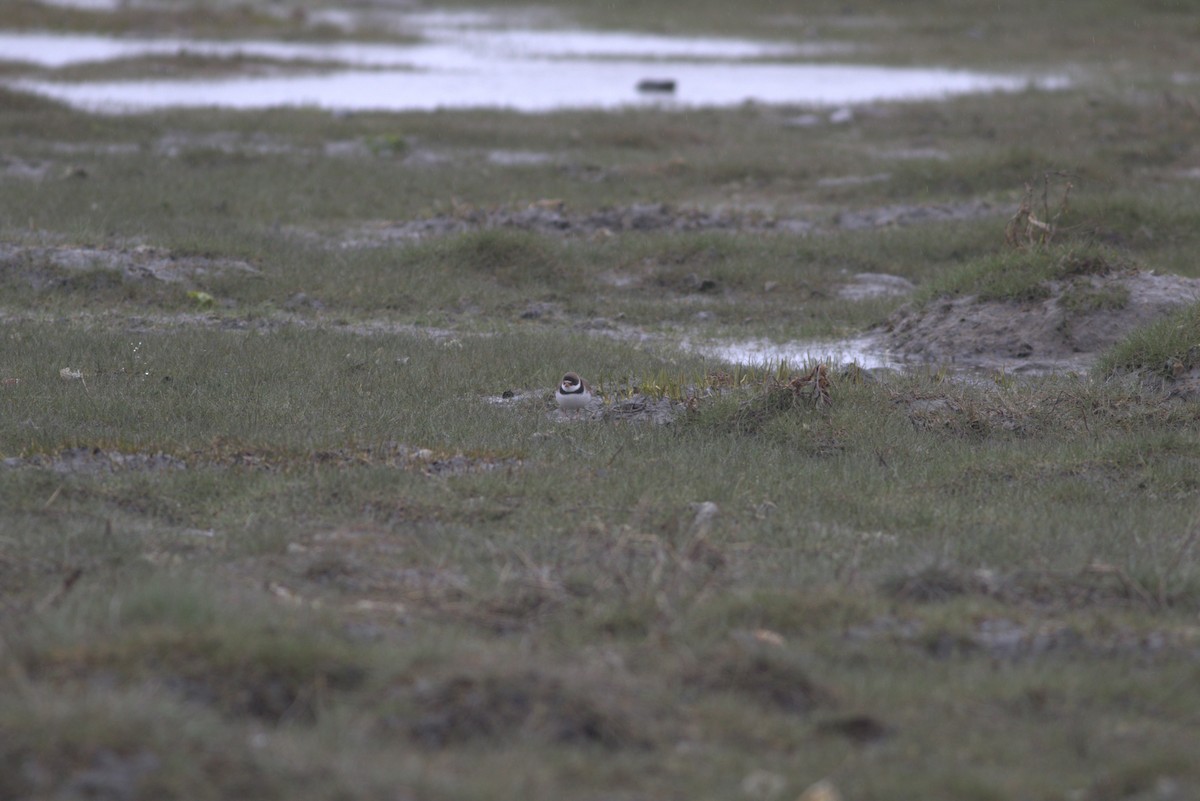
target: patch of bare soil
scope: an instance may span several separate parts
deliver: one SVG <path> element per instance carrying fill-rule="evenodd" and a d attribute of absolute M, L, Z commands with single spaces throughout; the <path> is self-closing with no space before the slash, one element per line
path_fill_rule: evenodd
<path fill-rule="evenodd" d="M 1089 275 L 1047 283 L 1048 297 L 1032 301 L 981 301 L 976 295 L 937 300 L 918 306 L 908 305 L 895 312 L 883 327 L 883 346 L 899 357 L 913 360 L 1019 372 L 1048 372 L 1058 370 L 1086 370 L 1099 354 L 1132 332 L 1185 304 L 1200 300 L 1200 280 L 1136 270 L 1102 275 Z"/>
<path fill-rule="evenodd" d="M 899 600 L 923 605 L 945 603 L 964 597 L 985 597 L 1013 606 L 1014 616 L 985 616 L 966 630 L 929 629 L 922 621 L 882 618 L 847 631 L 850 640 L 872 640 L 880 637 L 921 646 L 937 657 L 969 652 L 984 652 L 997 659 L 1030 658 L 1053 652 L 1152 657 L 1161 654 L 1200 654 L 1200 639 L 1194 627 L 1143 629 L 1109 626 L 1080 628 L 1080 624 L 1054 620 L 1055 614 L 1067 611 L 1130 608 L 1158 611 L 1190 603 L 1185 590 L 1181 596 L 1162 586 L 1146 586 L 1114 564 L 1094 563 L 1075 573 L 1032 570 L 1001 574 L 986 569 L 968 570 L 955 566 L 930 566 L 882 581 L 882 592 Z M 1028 620 L 1030 609 L 1036 613 Z"/>
<path fill-rule="evenodd" d="M 965 630 L 951 630 L 928 626 L 920 621 L 882 618 L 848 630 L 847 638 L 852 641 L 868 641 L 880 639 L 917 646 L 936 658 L 950 658 L 966 654 L 986 654 L 989 658 L 1005 661 L 1016 661 L 1037 658 L 1051 653 L 1106 657 L 1130 656 L 1144 658 L 1183 656 L 1193 658 L 1200 654 L 1200 647 L 1193 633 L 1185 630 L 1117 628 L 1103 632 L 1090 631 L 1069 623 L 1046 620 L 1029 622 L 998 615 L 984 618 Z"/>
<path fill-rule="evenodd" d="M 961 203 L 922 205 L 902 204 L 840 212 L 835 218 L 835 226 L 847 230 L 853 230 L 973 219 L 998 213 L 999 209 L 987 201 L 977 199 Z"/>
<path fill-rule="evenodd" d="M 40 180 L 44 178 L 50 173 L 54 166 L 51 162 L 43 161 L 33 161 L 11 156 L 0 156 L 0 177 L 30 180 Z"/>
<path fill-rule="evenodd" d="M 646 747 L 650 744 L 643 718 L 636 710 L 637 705 L 615 693 L 613 687 L 572 687 L 554 676 L 534 671 L 509 675 L 458 675 L 439 682 L 417 686 L 413 692 L 414 714 L 395 719 L 394 725 L 406 729 L 413 739 L 429 748 L 442 748 L 473 742 L 528 736 L 556 743 L 594 745 L 609 750 Z"/>
<path fill-rule="evenodd" d="M 708 211 L 692 208 L 676 208 L 664 203 L 651 203 L 612 207 L 593 212 L 573 213 L 561 201 L 544 200 L 520 210 L 466 208 L 453 215 L 444 215 L 415 220 L 380 222 L 351 232 L 341 243 L 343 247 L 364 247 L 457 234 L 475 230 L 504 228 L 567 236 L 601 236 L 630 232 L 689 232 L 702 231 L 812 233 L 827 227 L 819 220 L 777 216 L 759 211 L 718 210 Z M 985 201 L 973 201 L 962 204 L 900 205 L 843 212 L 832 218 L 832 227 L 849 230 L 970 219 L 995 213 L 997 209 Z"/>
<path fill-rule="evenodd" d="M 37 454 L 25 457 L 11 457 L 0 460 L 0 469 L 13 469 L 28 467 L 47 469 L 60 474 L 91 474 L 130 471 L 151 472 L 186 469 L 187 463 L 178 457 L 162 453 L 125 453 L 97 448 L 81 447 L 65 449 L 56 454 Z"/>
<path fill-rule="evenodd" d="M 347 246 L 375 245 L 389 242 L 414 240 L 484 229 L 507 228 L 546 234 L 575 235 L 601 235 L 637 231 L 649 232 L 670 231 L 682 232 L 711 230 L 746 231 L 779 230 L 808 230 L 812 224 L 797 220 L 783 221 L 761 214 L 716 213 L 692 209 L 676 209 L 664 203 L 638 204 L 579 214 L 569 212 L 562 202 L 542 201 L 517 211 L 503 210 L 467 209 L 453 216 L 439 216 L 416 220 L 383 223 L 362 230 L 343 244 Z"/>
<path fill-rule="evenodd" d="M 17 273 L 35 289 L 48 288 L 60 284 L 68 275 L 102 271 L 118 272 L 125 281 L 178 283 L 202 276 L 234 271 L 257 274 L 257 269 L 245 261 L 194 256 L 178 256 L 161 249 L 143 246 L 131 248 L 109 249 L 65 246 L 53 247 L 26 247 L 0 243 L 0 269 Z"/>

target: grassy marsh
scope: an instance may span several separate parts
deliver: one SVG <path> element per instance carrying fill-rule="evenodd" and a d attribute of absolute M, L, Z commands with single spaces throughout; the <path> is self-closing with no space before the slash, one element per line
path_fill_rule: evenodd
<path fill-rule="evenodd" d="M 685 336 L 793 338 L 848 335 L 884 321 L 904 297 L 847 298 L 839 290 L 861 272 L 908 278 L 918 296 L 1027 295 L 1057 276 L 1129 265 L 1200 278 L 1199 114 L 1162 66 L 1194 44 L 1194 21 L 1170 3 L 1056 5 L 1057 28 L 928 0 L 894 26 L 875 3 L 851 17 L 832 7 L 810 24 L 881 47 L 884 60 L 928 51 L 960 64 L 1096 64 L 1119 47 L 1114 79 L 1066 89 L 857 109 L 850 124 L 794 125 L 801 108 L 519 116 L 495 112 L 330 115 L 304 110 L 93 116 L 0 90 L 0 797 L 223 798 L 789 798 L 826 779 L 844 799 L 1189 798 L 1200 792 L 1194 745 L 1200 722 L 1200 404 L 1143 378 L 1197 370 L 1197 306 L 1134 334 L 1084 376 L 980 376 L 964 382 L 937 366 L 881 375 L 831 370 L 831 407 L 787 395 L 779 382 L 729 380 L 668 425 L 558 417 L 550 393 L 564 370 L 579 370 L 613 399 L 634 383 L 685 394 L 731 369 L 674 347 Z M 1058 240 L 1042 250 L 1012 251 L 1004 227 L 1046 171 L 1070 173 L 1074 186 Z M 563 7 L 589 22 L 630 25 L 722 31 L 729 7 L 616 4 Z M 170 8 L 145 21 L 20 4 L 37 25 L 153 31 L 167 18 L 191 35 L 214 35 L 242 22 Z M 728 32 L 804 37 L 809 21 L 783 26 L 774 7 L 750 5 Z M 250 11 L 255 35 L 296 36 L 297 20 Z M 1113 309 L 1122 299 L 1112 290 L 1071 297 L 1080 309 Z M 544 153 L 548 159 L 505 162 L 496 152 Z"/>

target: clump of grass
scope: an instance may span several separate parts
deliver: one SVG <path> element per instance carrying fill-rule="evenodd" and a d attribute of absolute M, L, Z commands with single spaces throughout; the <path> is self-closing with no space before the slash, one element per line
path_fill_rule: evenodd
<path fill-rule="evenodd" d="M 1084 284 L 1079 284 L 1070 287 L 1062 293 L 1059 299 L 1060 306 L 1071 311 L 1086 313 L 1098 311 L 1115 310 L 1126 307 L 1130 300 L 1130 291 L 1127 286 L 1119 285 L 1092 286 Z"/>
<path fill-rule="evenodd" d="M 11 114 L 16 113 L 43 113 L 59 111 L 65 111 L 63 104 L 31 93 L 4 87 L 0 89 L 0 111 Z"/>
<path fill-rule="evenodd" d="M 683 684 L 701 690 L 732 693 L 769 708 L 795 714 L 805 714 L 833 699 L 830 691 L 812 679 L 803 663 L 795 654 L 776 646 L 749 646 L 734 644 L 716 649 L 705 658 L 684 671 Z"/>
<path fill-rule="evenodd" d="M 936 298 L 974 295 L 984 301 L 1024 302 L 1041 300 L 1051 296 L 1050 282 L 1066 280 L 1084 276 L 1100 276 L 1135 269 L 1131 261 L 1108 248 L 1093 245 L 1077 246 L 1052 245 L 1039 250 L 1016 250 L 990 254 L 972 260 L 930 283 L 917 297 L 917 303 L 927 303 Z M 1111 303 L 1116 297 L 1105 300 Z"/>
<path fill-rule="evenodd" d="M 460 267 L 490 276 L 503 285 L 515 285 L 533 282 L 552 283 L 559 275 L 559 256 L 548 239 L 527 232 L 502 229 L 494 229 L 468 233 L 434 245 L 442 259 L 453 267 Z"/>
<path fill-rule="evenodd" d="M 246 748 L 243 737 L 231 736 L 218 717 L 193 704 L 181 704 L 155 688 L 120 689 L 91 687 L 85 689 L 41 688 L 28 692 L 9 693 L 0 708 L 0 785 L 0 798 L 63 797 L 106 797 L 180 799 L 214 799 L 221 796 L 216 787 L 235 788 L 247 797 L 276 798 L 295 794 L 281 793 L 275 785 L 286 776 L 298 782 L 309 778 L 256 750 Z"/>
<path fill-rule="evenodd" d="M 382 133 L 365 138 L 368 147 L 374 155 L 403 156 L 412 148 L 408 138 L 403 133 Z"/>
<path fill-rule="evenodd" d="M 887 576 L 882 580 L 880 588 L 884 594 L 893 598 L 920 603 L 942 602 L 965 595 L 977 590 L 978 580 L 957 565 L 931 564 L 916 570 Z"/>
<path fill-rule="evenodd" d="M 336 640 L 306 631 L 302 623 L 270 621 L 254 611 L 234 610 L 191 581 L 153 580 L 125 593 L 108 593 L 104 604 L 94 603 L 99 588 L 86 588 L 67 602 L 61 612 L 44 620 L 38 630 L 11 643 L 24 672 L 30 675 L 68 677 L 100 669 L 133 686 L 147 680 L 160 681 L 179 690 L 185 698 L 202 698 L 228 714 L 247 715 L 269 721 L 314 719 L 319 705 L 333 693 L 354 689 L 364 682 L 367 672 L 363 657 Z"/>
<path fill-rule="evenodd" d="M 1200 302 L 1180 309 L 1173 314 L 1136 330 L 1102 356 L 1095 369 L 1098 375 L 1109 377 L 1120 372 L 1144 371 L 1169 377 L 1200 367 Z"/>
<path fill-rule="evenodd" d="M 428 747 L 441 748 L 475 742 L 503 740 L 522 735 L 560 744 L 597 745 L 609 750 L 628 747 L 645 747 L 650 743 L 644 731 L 647 721 L 635 712 L 637 705 L 622 702 L 614 687 L 572 687 L 555 676 L 534 670 L 509 674 L 486 673 L 479 676 L 463 674 L 450 677 L 413 693 L 412 709 L 405 715 L 409 737 Z"/>
<path fill-rule="evenodd" d="M 786 361 L 755 366 L 737 365 L 724 369 L 697 371 L 673 371 L 664 367 L 617 379 L 602 376 L 592 384 L 601 396 L 609 399 L 622 400 L 638 396 L 677 402 L 684 402 L 738 389 L 767 386 L 783 382 L 792 372 Z"/>
<path fill-rule="evenodd" d="M 747 398 L 743 397 L 730 404 L 718 404 L 702 418 L 706 424 L 743 434 L 759 433 L 767 429 L 773 421 L 792 416 L 799 410 L 826 409 L 832 405 L 832 386 L 825 365 L 816 364 L 806 373 L 793 375 L 785 380 L 777 375 L 766 374 L 759 384 L 761 390 Z M 786 369 L 781 363 L 779 370 Z"/>

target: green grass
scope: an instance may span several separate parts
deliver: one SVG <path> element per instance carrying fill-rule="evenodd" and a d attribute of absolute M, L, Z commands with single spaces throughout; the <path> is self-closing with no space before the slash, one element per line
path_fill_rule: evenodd
<path fill-rule="evenodd" d="M 1067 281 L 1080 276 L 1101 276 L 1135 269 L 1135 265 L 1110 249 L 1094 246 L 1057 245 L 1043 249 L 1003 250 L 965 263 L 926 285 L 918 296 L 918 302 L 929 302 L 937 298 L 976 295 L 980 300 L 1021 302 L 1046 299 L 1052 294 L 1051 282 Z M 1102 295 L 1079 289 L 1064 296 L 1064 302 L 1071 308 L 1102 308 L 1123 306 L 1122 298 L 1111 294 Z"/>
<path fill-rule="evenodd" d="M 1176 313 L 1140 329 L 1120 343 L 1104 356 L 1096 368 L 1098 373 L 1108 375 L 1121 371 L 1146 371 L 1171 377 L 1176 370 L 1181 371 L 1200 367 L 1200 303 L 1182 308 Z"/>
<path fill-rule="evenodd" d="M 188 468 L 162 472 L 17 469 L 4 474 L 6 584 L 10 608 L 37 608 L 37 626 L 5 629 L 6 658 L 30 685 L 6 705 L 6 760 L 43 759 L 79 776 L 107 747 L 127 760 L 150 751 L 160 762 L 143 793 L 189 781 L 246 781 L 255 794 L 313 794 L 433 782 L 431 794 L 518 797 L 532 781 L 600 788 L 737 786 L 752 765 L 778 771 L 798 789 L 860 751 L 820 730 L 819 723 L 865 713 L 893 729 L 875 767 L 928 794 L 968 785 L 1049 793 L 1050 778 L 1001 779 L 1002 767 L 1035 758 L 1059 780 L 1088 773 L 1096 754 L 1110 755 L 1113 782 L 1145 770 L 1195 782 L 1172 735 L 1192 725 L 1186 697 L 1165 710 L 1150 684 L 1188 676 L 1189 622 L 1200 607 L 1200 578 L 1189 550 L 1195 532 L 1196 409 L 1147 399 L 1136 389 L 1068 381 L 990 389 L 913 379 L 894 386 L 835 381 L 833 409 L 783 406 L 754 430 L 726 424 L 727 414 L 759 389 L 703 406 L 695 418 L 666 427 L 550 423 L 542 400 L 492 410 L 480 397 L 501 387 L 537 389 L 556 379 L 514 384 L 567 354 L 600 372 L 650 357 L 603 342 L 522 333 L 469 339 L 460 350 L 410 336 L 359 337 L 322 331 L 176 332 L 140 340 L 151 378 L 165 371 L 182 390 L 165 404 L 159 387 L 121 369 L 123 338 L 78 328 L 79 337 L 22 364 L 2 439 L 32 453 L 84 442 L 182 454 Z M 445 478 L 365 459 L 320 460 L 318 449 L 388 437 L 451 452 L 516 451 L 517 468 Z M 218 759 L 229 736 L 250 737 L 267 726 L 262 756 L 240 757 L 237 780 L 174 765 L 192 753 Z M 197 704 L 209 710 L 168 750 L 126 728 L 145 714 L 173 719 Z M 50 685 L 75 698 L 92 734 L 49 740 L 41 727 L 61 714 L 41 694 Z M 1009 621 L 1030 649 L 1039 630 L 1052 650 L 1012 661 L 987 640 L 988 621 Z M 1149 769 L 1108 734 L 1088 735 L 1088 757 L 1071 748 L 1078 731 L 1147 725 Z M 721 753 L 719 763 L 690 756 L 641 771 L 685 736 Z M 119 714 L 79 683 L 99 671 L 128 707 Z M 837 786 L 870 798 L 883 790 L 847 768 Z M 691 504 L 705 499 L 721 508 L 711 527 L 696 529 Z M 88 387 L 57 377 L 58 356 L 83 366 Z M 1148 668 L 1137 641 L 1151 633 L 1169 643 Z M 973 761 L 949 768 L 936 756 L 954 741 Z M 1041 702 L 1072 710 L 1055 725 L 1028 708 Z M 987 731 L 970 728 L 978 703 L 993 709 Z M 745 642 L 757 628 L 775 632 L 785 644 Z M 414 762 L 388 763 L 386 748 L 414 753 Z M 937 603 L 922 585 L 955 588 Z M 302 764 L 325 765 L 310 788 Z M 435 753 L 445 772 L 416 768 Z M 930 562 L 955 579 L 933 578 Z M 63 575 L 83 571 L 65 592 Z M 1128 532 L 1155 531 L 1152 543 Z"/>
<path fill-rule="evenodd" d="M 1200 613 L 1200 407 L 1143 380 L 1197 368 L 1198 306 L 1135 333 L 1085 377 L 959 376 L 931 369 L 881 375 L 832 369 L 828 409 L 781 386 L 800 365 L 734 369 L 676 348 L 683 338 L 788 339 L 853 335 L 885 319 L 905 298 L 843 299 L 838 290 L 859 272 L 898 274 L 918 284 L 917 298 L 1038 299 L 1049 282 L 1137 267 L 1198 277 L 1200 183 L 1183 175 L 1195 166 L 1200 119 L 1167 75 L 1190 55 L 1197 29 L 1178 3 L 1015 5 L 1003 15 L 931 0 L 901 14 L 887 4 L 816 4 L 796 18 L 759 4 L 562 4 L 568 16 L 610 27 L 858 41 L 873 60 L 1002 67 L 1087 66 L 1078 88 L 865 108 L 847 125 L 789 126 L 798 108 L 519 115 L 494 112 L 329 115 L 303 110 L 90 116 L 3 89 L 0 100 L 0 412 L 0 797 L 244 798 L 795 798 L 824 778 L 846 799 L 1144 798 L 1199 793 L 1196 614 Z M 19 3 L 12 25 L 149 33 L 179 26 L 198 35 L 317 36 L 299 16 L 173 6 L 107 15 Z M 543 204 L 574 220 L 647 202 L 693 213 L 737 212 L 747 229 L 558 232 L 467 226 L 414 239 L 393 234 L 414 219 L 449 224 Z M 613 401 L 633 387 L 669 398 L 704 395 L 669 425 L 556 416 L 550 394 L 564 371 L 577 370 Z M 1054 242 L 1040 249 L 1008 249 L 1004 226 L 1048 170 L 1074 184 Z M 839 219 L 899 207 L 983 211 L 958 218 L 846 230 Z M 1126 298 L 1077 283 L 1062 302 L 1081 312 L 1119 308 Z M 491 150 L 547 152 L 550 162 L 512 168 L 490 162 Z M 128 267 L 153 256 L 171 261 L 179 280 L 162 280 Z M 196 72 L 225 65 L 169 60 L 155 68 Z M 7 171 L 13 159 L 44 168 L 41 179 Z M 768 228 L 770 218 L 806 222 L 806 232 Z"/>

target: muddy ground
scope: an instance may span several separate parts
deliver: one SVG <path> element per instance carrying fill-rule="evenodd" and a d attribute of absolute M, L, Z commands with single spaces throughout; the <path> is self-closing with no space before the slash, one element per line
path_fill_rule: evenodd
<path fill-rule="evenodd" d="M 820 215 L 804 218 L 732 210 L 706 211 L 690 208 L 677 208 L 665 203 L 651 203 L 612 207 L 589 213 L 574 213 L 558 200 L 544 200 L 519 210 L 466 208 L 457 214 L 402 221 L 382 221 L 349 234 L 341 244 L 347 247 L 370 246 L 489 229 L 514 229 L 546 234 L 577 236 L 604 236 L 628 232 L 695 232 L 699 231 L 805 233 L 823 230 L 853 230 L 971 219 L 999 213 L 994 205 L 984 201 L 973 201 L 957 204 L 907 204 L 841 211 L 826 219 Z"/>
<path fill-rule="evenodd" d="M 1200 280 L 1139 270 L 1103 275 L 1083 276 L 1048 283 L 1048 297 L 1033 301 L 984 301 L 972 295 L 907 305 L 894 313 L 880 331 L 882 343 L 900 357 L 932 363 L 1001 370 L 1017 373 L 1046 373 L 1058 371 L 1086 371 L 1103 352 L 1136 329 L 1158 319 L 1185 304 L 1200 300 Z"/>
<path fill-rule="evenodd" d="M 970 295 L 905 305 L 868 335 L 877 338 L 879 351 L 900 362 L 1021 373 L 1085 372 L 1102 353 L 1134 330 L 1200 298 L 1200 280 L 1133 269 L 1103 275 L 1077 276 L 1045 285 L 1045 297 L 1030 301 L 994 301 Z M 595 237 L 622 232 L 691 232 L 707 230 L 754 233 L 810 233 L 817 236 L 824 230 L 908 225 L 981 216 L 998 212 L 994 206 L 983 201 L 957 205 L 893 206 L 842 212 L 824 221 L 774 217 L 766 214 L 675 208 L 666 204 L 638 204 L 575 214 L 558 201 L 542 201 L 519 211 L 469 208 L 456 215 L 377 223 L 350 233 L 333 247 L 368 247 L 496 228 L 520 229 L 548 235 Z M 253 274 L 258 270 L 247 262 L 176 254 L 145 246 L 102 248 L 0 244 L 0 268 L 35 289 L 44 289 L 88 273 L 119 275 L 126 282 L 193 286 L 196 280 L 232 271 Z M 850 300 L 911 294 L 917 287 L 901 276 L 862 272 L 837 289 L 839 297 Z M 305 306 L 319 312 L 325 306 L 301 293 L 284 304 L 286 314 Z M 213 324 L 208 315 L 191 314 L 192 324 Z M 1179 381 L 1200 386 L 1200 377 L 1181 375 Z M 522 317 L 542 316 L 528 311 Z"/>

